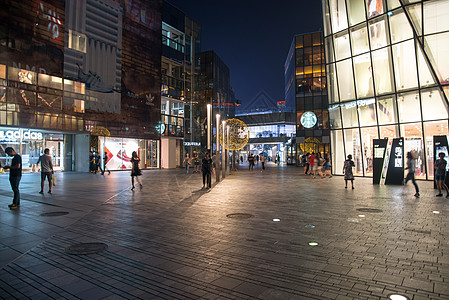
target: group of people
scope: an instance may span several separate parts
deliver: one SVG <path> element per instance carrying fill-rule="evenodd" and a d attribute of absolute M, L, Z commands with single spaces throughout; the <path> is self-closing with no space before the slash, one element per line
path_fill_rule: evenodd
<path fill-rule="evenodd" d="M 331 168 L 330 158 L 328 152 L 322 156 L 319 152 L 313 153 L 307 153 L 302 156 L 302 163 L 304 167 L 304 174 L 314 176 L 311 178 L 315 179 L 317 174 L 322 178 L 324 178 L 327 176 L 332 177 Z"/>
<path fill-rule="evenodd" d="M 250 153 L 247 159 L 248 160 L 249 168 L 248 166 L 249 171 L 253 171 L 256 162 L 257 164 L 260 159 L 261 165 L 262 167 L 261 172 L 264 172 L 265 170 L 265 164 L 267 161 L 267 157 L 263 154 L 265 153 L 261 153 L 258 155 L 254 155 L 251 153 Z"/>
<path fill-rule="evenodd" d="M 211 186 L 211 177 L 214 172 L 215 174 L 215 165 L 211 155 L 207 150 L 201 160 L 201 172 L 203 176 L 203 184 L 202 189 L 210 190 Z M 187 152 L 183 162 L 186 174 L 189 174 L 189 169 L 191 164 L 193 163 L 194 167 L 193 173 L 200 173 L 200 158 L 197 152 L 193 150 L 193 154 L 192 158 Z"/>
<path fill-rule="evenodd" d="M 100 153 L 96 153 L 92 151 L 90 151 L 89 160 L 89 169 L 90 173 L 96 174 L 99 170 L 101 173 L 101 175 L 105 175 L 104 174 L 107 170 L 109 175 L 111 171 L 106 168 L 107 156 L 108 154 L 106 150 L 103 157 L 103 167 L 102 169 L 101 158 Z"/>

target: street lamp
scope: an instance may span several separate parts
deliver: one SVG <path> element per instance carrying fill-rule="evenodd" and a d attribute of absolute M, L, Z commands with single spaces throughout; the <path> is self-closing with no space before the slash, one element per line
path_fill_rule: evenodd
<path fill-rule="evenodd" d="M 216 171 L 216 182 L 219 182 L 220 180 L 220 171 L 219 173 L 220 167 L 219 148 L 219 143 L 220 123 L 220 114 L 216 114 L 216 153 L 215 157 Z"/>
<path fill-rule="evenodd" d="M 224 119 L 222 122 L 222 142 L 223 140 L 222 147 L 222 178 L 223 180 L 226 176 L 226 167 L 225 169 L 226 163 L 226 158 L 225 141 L 226 141 L 225 136 L 226 136 L 225 133 L 226 122 Z"/>
<path fill-rule="evenodd" d="M 211 104 L 207 104 L 207 147 L 208 151 L 211 151 L 211 122 L 212 106 Z"/>
<path fill-rule="evenodd" d="M 230 167 L 229 169 L 230 161 L 229 157 L 230 153 L 230 127 L 228 124 L 227 129 L 227 138 L 226 136 L 228 148 L 226 158 L 226 169 L 229 175 L 230 173 Z"/>

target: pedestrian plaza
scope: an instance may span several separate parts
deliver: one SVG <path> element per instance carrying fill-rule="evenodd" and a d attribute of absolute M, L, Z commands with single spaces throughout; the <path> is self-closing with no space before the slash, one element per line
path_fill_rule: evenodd
<path fill-rule="evenodd" d="M 57 173 L 58 185 L 53 188 L 53 194 L 39 194 L 40 174 L 24 174 L 20 185 L 21 207 L 11 211 L 7 205 L 11 203 L 12 195 L 7 174 L 0 174 L 0 299 L 387 299 L 397 293 L 411 299 L 449 299 L 449 199 L 435 197 L 436 192 L 431 181 L 418 181 L 422 196 L 415 199 L 413 185 L 399 186 L 372 185 L 372 178 L 355 178 L 355 190 L 345 189 L 342 175 L 321 179 L 304 175 L 302 168 L 279 166 L 269 162 L 266 172 L 261 172 L 259 163 L 251 173 L 245 165 L 218 183 L 209 191 L 202 190 L 202 174 L 185 174 L 183 169 L 142 171 L 143 190 L 130 191 L 130 172 L 113 172 L 109 175 L 65 172 Z"/>

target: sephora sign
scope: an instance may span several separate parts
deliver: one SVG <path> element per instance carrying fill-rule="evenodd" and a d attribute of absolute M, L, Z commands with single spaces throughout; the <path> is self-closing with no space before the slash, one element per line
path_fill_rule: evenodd
<path fill-rule="evenodd" d="M 0 130 L 0 141 L 8 141 L 27 140 L 43 140 L 43 133 L 38 131 L 32 131 L 28 129 L 20 129 L 16 130 Z"/>

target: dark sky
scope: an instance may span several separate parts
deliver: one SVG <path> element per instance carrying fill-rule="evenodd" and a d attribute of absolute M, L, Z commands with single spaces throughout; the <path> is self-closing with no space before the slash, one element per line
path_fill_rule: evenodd
<path fill-rule="evenodd" d="M 167 0 L 202 25 L 202 50 L 215 50 L 231 71 L 231 84 L 235 90 L 237 99 L 241 99 L 244 103 L 250 100 L 261 90 L 267 91 L 276 101 L 284 98 L 284 63 L 294 35 L 322 30 L 321 0 L 262 0 L 258 1 L 250 0 Z"/>

